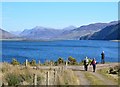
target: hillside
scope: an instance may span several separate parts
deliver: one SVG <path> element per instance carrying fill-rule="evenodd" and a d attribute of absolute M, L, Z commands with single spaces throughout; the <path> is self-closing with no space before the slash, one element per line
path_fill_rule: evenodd
<path fill-rule="evenodd" d="M 109 30 L 112 29 L 113 28 L 109 26 L 111 26 L 117 24 L 117 21 L 113 21 L 109 23 L 95 23 L 87 25 L 84 25 L 79 27 L 69 26 L 62 29 L 47 28 L 45 27 L 37 26 L 31 29 L 25 29 L 25 30 L 21 32 L 16 31 L 12 31 L 12 33 L 8 32 L 4 30 L 0 29 L 0 31 L 2 34 L 1 38 L 6 39 L 15 39 L 15 38 L 19 39 L 22 38 L 20 39 L 31 40 L 74 40 L 85 39 L 83 40 L 89 39 L 93 40 L 96 39 L 97 40 L 102 39 L 106 39 L 104 40 L 110 39 L 112 40 L 118 38 L 116 37 L 115 37 L 117 33 L 115 32 L 117 32 L 116 28 L 112 30 Z M 106 33 L 104 35 L 104 32 L 108 32 Z M 111 28 L 109 29 L 106 29 L 107 28 Z M 108 33 L 109 31 L 109 35 Z M 105 31 L 104 29 L 105 28 Z"/>
<path fill-rule="evenodd" d="M 21 37 L 24 37 L 28 39 L 48 39 L 52 38 L 56 36 L 62 32 L 63 31 L 51 28 L 48 28 L 37 26 L 31 29 L 26 29 L 22 32 L 20 34 Z"/>
<path fill-rule="evenodd" d="M 0 28 L 0 32 L 1 34 L 0 39 L 11 39 L 17 37 L 15 35 L 8 32 Z"/>
<path fill-rule="evenodd" d="M 84 36 L 90 34 L 90 35 L 96 32 L 97 31 L 98 31 L 106 27 L 117 23 L 117 21 L 113 21 L 109 23 L 96 23 L 87 25 L 81 26 L 77 28 L 78 27 L 71 26 L 61 29 L 48 28 L 44 27 L 37 26 L 31 29 L 25 29 L 22 33 L 21 31 L 20 36 L 28 39 L 41 39 L 45 40 L 43 39 L 52 40 L 67 40 L 71 39 L 73 40 L 77 40 L 82 36 Z"/>
<path fill-rule="evenodd" d="M 58 37 L 58 38 L 65 39 L 77 39 L 77 40 L 82 36 L 84 36 L 90 34 L 90 35 L 97 31 L 98 31 L 108 26 L 112 25 L 117 24 L 117 21 L 111 21 L 113 22 L 105 23 L 95 23 L 87 25 L 84 25 L 69 31 L 65 31 L 59 36 Z"/>
<path fill-rule="evenodd" d="M 120 23 L 118 24 L 108 26 L 103 29 L 99 31 L 94 33 L 95 34 L 89 35 L 91 34 L 85 35 L 87 36 L 80 37 L 80 41 L 82 39 L 83 40 L 87 40 L 85 39 L 90 40 L 120 40 L 120 37 L 118 37 L 120 34 L 119 30 L 120 31 L 119 25 L 120 27 Z"/>

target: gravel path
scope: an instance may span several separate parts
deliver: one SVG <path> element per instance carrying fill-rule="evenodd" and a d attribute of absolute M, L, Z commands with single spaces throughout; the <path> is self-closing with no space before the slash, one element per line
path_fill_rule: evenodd
<path fill-rule="evenodd" d="M 86 78 L 85 77 L 84 72 L 82 71 L 75 71 L 75 73 L 78 77 L 80 82 L 79 81 L 80 85 L 90 85 L 90 83 L 88 79 Z"/>
<path fill-rule="evenodd" d="M 78 77 L 79 77 L 80 85 L 90 85 L 90 81 L 85 77 L 84 72 L 85 72 L 87 71 L 84 71 L 83 66 L 68 66 L 68 68 L 73 70 Z M 109 79 L 108 79 L 101 74 L 100 74 L 97 72 L 92 72 L 92 66 L 89 66 L 88 71 L 86 72 L 90 73 L 90 74 L 95 76 L 96 78 L 100 79 L 100 82 L 101 80 L 104 84 L 102 85 L 118 85 L 118 84 Z M 118 65 L 118 63 L 111 63 L 109 64 L 98 64 L 97 66 L 97 70 L 96 71 L 103 68 L 112 67 Z"/>

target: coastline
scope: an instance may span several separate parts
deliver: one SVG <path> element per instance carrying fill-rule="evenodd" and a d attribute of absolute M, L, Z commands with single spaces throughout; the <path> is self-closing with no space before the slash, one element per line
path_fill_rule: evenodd
<path fill-rule="evenodd" d="M 109 40 L 115 42 L 120 42 L 120 40 Z"/>
<path fill-rule="evenodd" d="M 0 41 L 22 41 L 24 39 L 0 39 Z"/>
<path fill-rule="evenodd" d="M 71 40 L 75 40 L 73 39 L 43 39 L 45 40 L 41 39 L 0 39 L 0 41 L 58 41 Z M 101 41 L 107 41 L 120 42 L 120 40 L 98 40 Z M 94 39 L 93 41 L 95 41 Z"/>

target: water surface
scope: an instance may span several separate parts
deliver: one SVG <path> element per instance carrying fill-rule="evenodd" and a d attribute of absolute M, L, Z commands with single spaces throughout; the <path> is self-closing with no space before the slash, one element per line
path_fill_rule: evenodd
<path fill-rule="evenodd" d="M 25 59 L 31 60 L 34 59 L 38 61 L 39 59 L 42 63 L 43 62 L 46 60 L 56 60 L 60 57 L 61 57 L 66 60 L 67 60 L 69 56 L 71 56 L 77 59 L 77 61 L 79 61 L 83 60 L 85 56 L 87 56 L 91 58 L 96 58 L 96 59 L 99 63 L 101 60 L 101 52 L 104 51 L 105 51 L 105 60 L 108 62 L 117 62 L 118 60 L 118 42 L 109 41 L 85 40 L 67 40 L 63 41 L 2 41 L 2 61 L 11 62 L 12 58 L 15 58 L 22 63 L 26 60 Z"/>

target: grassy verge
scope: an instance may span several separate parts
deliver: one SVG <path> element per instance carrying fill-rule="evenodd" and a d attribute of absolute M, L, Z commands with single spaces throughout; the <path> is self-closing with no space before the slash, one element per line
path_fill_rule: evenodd
<path fill-rule="evenodd" d="M 119 80 L 119 84 L 120 83 L 119 79 L 118 81 L 118 75 L 116 75 L 117 77 L 115 77 L 108 73 L 109 68 L 105 68 L 98 70 L 98 73 L 103 75 L 105 77 L 117 83 L 118 83 Z"/>
<path fill-rule="evenodd" d="M 78 78 L 77 77 L 72 70 L 64 70 L 64 72 L 63 70 L 61 74 L 58 74 L 58 80 L 57 85 L 66 85 L 64 86 L 71 85 L 79 85 L 80 84 Z"/>
<path fill-rule="evenodd" d="M 104 85 L 103 81 L 100 80 L 100 79 L 93 75 L 88 72 L 85 72 L 85 77 L 90 81 L 90 85 Z"/>

